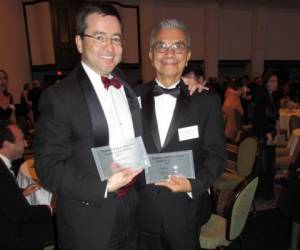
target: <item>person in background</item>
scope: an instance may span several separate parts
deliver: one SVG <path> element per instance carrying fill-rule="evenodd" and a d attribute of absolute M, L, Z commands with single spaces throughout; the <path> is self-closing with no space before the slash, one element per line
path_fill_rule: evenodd
<path fill-rule="evenodd" d="M 242 116 L 244 115 L 244 111 L 242 106 L 241 103 L 240 96 L 241 98 L 242 90 L 243 86 L 240 80 L 236 80 L 234 79 L 229 82 L 229 85 L 225 93 L 225 101 L 224 101 L 222 110 L 225 117 L 225 136 L 230 142 L 237 143 L 239 142 L 241 138 Z"/>
<path fill-rule="evenodd" d="M 33 125 L 31 119 L 29 115 L 31 111 L 32 106 L 32 102 L 29 99 L 29 98 L 28 94 L 32 87 L 33 86 L 29 83 L 25 83 L 23 86 L 23 89 L 21 93 L 20 101 L 20 105 L 19 107 L 20 109 L 17 115 L 17 116 L 22 117 L 23 117 L 24 120 L 24 124 L 20 125 L 20 126 L 27 137 L 30 133 L 30 129 L 34 128 L 33 127 Z"/>
<path fill-rule="evenodd" d="M 241 103 L 243 108 L 244 114 L 243 124 L 249 124 L 251 116 L 251 113 L 249 118 L 249 111 L 247 110 L 252 109 L 248 107 L 251 105 L 253 97 L 252 96 L 251 90 L 249 87 L 251 86 L 250 81 L 250 79 L 248 75 L 246 75 L 242 77 L 242 83 L 243 85 L 241 97 Z"/>
<path fill-rule="evenodd" d="M 274 186 L 275 164 L 275 149 L 274 142 L 275 136 L 279 134 L 280 131 L 279 126 L 279 98 L 277 97 L 278 79 L 277 75 L 273 72 L 266 72 L 262 78 L 263 84 L 257 87 L 254 97 L 254 104 L 253 131 L 254 135 L 258 138 L 259 144 L 259 153 L 257 159 L 257 163 L 254 170 L 259 177 L 259 183 L 257 189 L 256 196 L 268 200 L 274 199 Z"/>
<path fill-rule="evenodd" d="M 28 95 L 28 99 L 32 104 L 32 110 L 33 114 L 34 122 L 37 122 L 39 115 L 38 107 L 39 101 L 40 96 L 42 92 L 42 88 L 41 88 L 39 80 L 34 80 L 32 83 L 32 88 L 29 90 Z"/>
<path fill-rule="evenodd" d="M 188 64 L 184 69 L 183 73 L 182 74 L 182 78 L 184 79 L 188 78 L 188 79 L 192 78 L 196 80 L 199 85 L 204 85 L 206 84 L 203 70 L 202 69 L 200 66 L 188 63 Z M 209 89 L 204 89 L 207 90 Z"/>
<path fill-rule="evenodd" d="M 272 143 L 276 134 L 279 134 L 279 109 L 280 105 L 278 96 L 277 92 L 278 86 L 278 76 L 273 72 L 268 72 L 263 75 L 262 80 L 263 84 L 258 85 L 254 98 L 254 105 L 255 103 L 254 111 L 253 130 L 255 135 L 259 138 L 264 138 L 267 143 Z"/>
<path fill-rule="evenodd" d="M 11 94 L 7 91 L 8 79 L 8 75 L 6 71 L 2 69 L 0 69 L 0 120 L 5 120 L 14 119 L 14 117 L 12 117 L 14 109 L 13 102 L 13 98 Z"/>
<path fill-rule="evenodd" d="M 2 120 L 0 122 L 0 195 L 1 199 L 0 214 L 0 250 L 42 250 L 44 243 L 53 241 L 52 207 L 45 205 L 30 206 L 24 196 L 29 195 L 39 189 L 39 186 L 33 184 L 22 190 L 18 187 L 14 174 L 11 169 L 12 163 L 15 160 L 22 158 L 26 144 L 22 131 L 10 121 Z"/>
<path fill-rule="evenodd" d="M 203 90 L 190 96 L 189 91 L 181 78 L 184 68 L 191 56 L 191 38 L 186 26 L 177 20 L 167 20 L 160 22 L 151 32 L 149 56 L 156 71 L 155 79 L 147 84 L 142 84 L 135 90 L 140 99 L 143 125 L 143 139 L 148 153 L 172 152 L 192 149 L 196 179 L 191 179 L 178 176 L 171 176 L 169 180 L 159 183 L 146 185 L 144 175 L 139 175 L 138 184 L 140 192 L 140 201 L 138 209 L 138 216 L 140 235 L 140 250 L 147 250 L 194 250 L 199 249 L 199 234 L 201 226 L 208 220 L 211 212 L 211 202 L 208 190 L 216 178 L 223 173 L 226 161 L 223 120 L 219 98 L 215 93 Z"/>

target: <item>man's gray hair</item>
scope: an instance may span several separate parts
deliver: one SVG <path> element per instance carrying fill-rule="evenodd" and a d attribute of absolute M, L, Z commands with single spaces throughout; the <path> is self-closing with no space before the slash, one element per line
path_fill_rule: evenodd
<path fill-rule="evenodd" d="M 163 29 L 178 29 L 184 32 L 186 37 L 187 43 L 187 47 L 190 48 L 191 48 L 191 36 L 189 31 L 186 25 L 182 22 L 175 19 L 168 19 L 161 21 L 159 24 L 152 29 L 150 37 L 150 48 L 152 47 L 155 42 L 155 38 L 158 32 Z"/>

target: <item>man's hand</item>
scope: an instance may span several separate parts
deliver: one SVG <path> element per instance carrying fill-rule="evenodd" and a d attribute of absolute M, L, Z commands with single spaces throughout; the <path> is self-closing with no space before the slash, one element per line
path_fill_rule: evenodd
<path fill-rule="evenodd" d="M 182 79 L 187 86 L 190 94 L 191 95 L 197 90 L 199 91 L 197 92 L 202 92 L 204 90 L 209 90 L 209 88 L 207 87 L 205 87 L 206 81 L 201 81 L 195 78 L 191 77 L 182 77 Z"/>
<path fill-rule="evenodd" d="M 28 196 L 35 192 L 41 188 L 38 184 L 31 184 L 29 185 L 23 190 L 23 194 L 24 196 Z"/>
<path fill-rule="evenodd" d="M 187 178 L 183 177 L 175 176 L 170 176 L 170 178 L 166 181 L 155 183 L 155 185 L 160 186 L 162 186 L 168 188 L 173 192 L 177 193 L 178 192 L 191 192 L 192 190 L 192 188 L 190 182 Z"/>
<path fill-rule="evenodd" d="M 143 171 L 143 169 L 135 170 L 134 170 L 130 168 L 120 168 L 120 170 L 115 173 L 108 179 L 107 188 L 108 192 L 114 192 L 121 188 L 122 187 L 128 184 L 132 179 Z M 118 168 L 120 167 L 116 167 L 116 164 L 113 165 L 114 168 Z"/>

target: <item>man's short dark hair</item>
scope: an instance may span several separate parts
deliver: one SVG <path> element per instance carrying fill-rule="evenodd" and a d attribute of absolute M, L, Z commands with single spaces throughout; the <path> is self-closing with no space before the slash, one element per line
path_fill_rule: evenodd
<path fill-rule="evenodd" d="M 76 23 L 77 35 L 78 35 L 82 36 L 84 33 L 87 27 L 86 20 L 87 16 L 88 16 L 95 13 L 100 14 L 106 16 L 108 15 L 116 17 L 121 25 L 121 18 L 119 13 L 115 7 L 111 4 L 107 2 L 94 2 L 92 3 L 88 3 L 83 6 L 79 11 L 76 18 Z"/>
<path fill-rule="evenodd" d="M 194 73 L 194 75 L 198 78 L 202 76 L 204 77 L 204 72 L 201 66 L 202 65 L 191 63 L 189 62 L 187 66 L 185 67 L 183 72 L 182 75 L 183 76 L 184 76 L 190 73 Z"/>
<path fill-rule="evenodd" d="M 8 141 L 14 143 L 16 138 L 9 127 L 9 126 L 13 125 L 13 122 L 9 120 L 0 120 L 0 148 L 4 147 L 3 146 L 3 142 L 6 141 Z"/>

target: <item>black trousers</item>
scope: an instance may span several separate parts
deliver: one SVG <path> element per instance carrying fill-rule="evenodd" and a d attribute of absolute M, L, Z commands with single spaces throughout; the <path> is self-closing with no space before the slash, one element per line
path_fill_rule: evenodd
<path fill-rule="evenodd" d="M 119 198 L 120 206 L 118 206 L 116 217 L 113 228 L 109 244 L 107 250 L 138 250 L 138 245 L 137 241 L 138 239 L 138 235 L 136 219 L 136 211 L 138 200 L 138 196 L 137 192 L 133 187 L 125 197 Z"/>
<path fill-rule="evenodd" d="M 256 168 L 257 174 L 259 177 L 259 181 L 256 193 L 256 197 L 261 197 L 265 199 L 273 199 L 274 197 L 274 186 L 275 164 L 275 146 L 269 146 L 262 143 L 258 146 L 260 146 L 259 154 L 257 159 Z"/>

